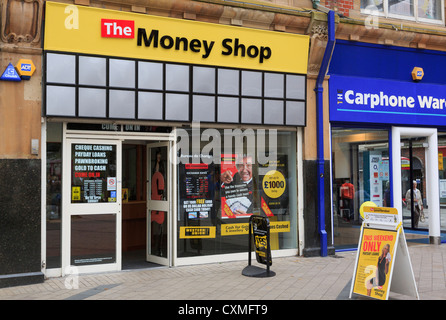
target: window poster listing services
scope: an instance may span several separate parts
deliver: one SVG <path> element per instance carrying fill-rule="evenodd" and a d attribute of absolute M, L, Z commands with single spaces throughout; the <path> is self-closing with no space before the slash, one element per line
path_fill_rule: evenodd
<path fill-rule="evenodd" d="M 71 199 L 71 203 L 87 203 L 110 202 L 116 202 L 117 183 L 116 176 L 116 145 L 84 144 L 72 144 L 72 168 Z"/>
<path fill-rule="evenodd" d="M 180 186 L 180 206 L 184 216 L 185 220 L 194 219 L 199 219 L 204 220 L 210 218 L 214 208 L 214 202 L 213 198 L 214 192 L 212 175 L 214 171 L 214 164 L 198 163 L 181 163 L 179 166 Z"/>

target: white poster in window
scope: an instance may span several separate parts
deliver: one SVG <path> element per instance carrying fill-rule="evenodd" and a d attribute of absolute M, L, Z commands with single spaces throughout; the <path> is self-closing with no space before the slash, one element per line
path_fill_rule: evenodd
<path fill-rule="evenodd" d="M 382 183 L 380 177 L 380 166 L 382 158 L 380 153 L 375 153 L 371 151 L 369 160 L 370 162 L 370 200 L 374 202 L 378 207 L 382 206 Z"/>
<path fill-rule="evenodd" d="M 116 182 L 116 177 L 107 177 L 107 191 L 116 190 L 117 180 Z"/>

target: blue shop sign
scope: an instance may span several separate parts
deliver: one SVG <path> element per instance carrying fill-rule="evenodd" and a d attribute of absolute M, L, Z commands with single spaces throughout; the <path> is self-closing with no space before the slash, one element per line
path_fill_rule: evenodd
<path fill-rule="evenodd" d="M 435 126 L 444 126 L 446 122 L 446 86 L 444 85 L 398 81 L 381 79 L 331 75 L 329 82 L 330 121 L 354 122 L 359 123 L 372 123 Z"/>

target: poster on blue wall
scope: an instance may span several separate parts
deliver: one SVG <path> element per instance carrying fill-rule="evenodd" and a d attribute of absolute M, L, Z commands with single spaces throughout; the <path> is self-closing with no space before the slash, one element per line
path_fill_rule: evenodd
<path fill-rule="evenodd" d="M 407 82 L 391 80 L 331 75 L 329 82 L 330 121 L 354 122 L 390 124 L 420 125 L 427 126 L 444 126 L 446 122 L 446 86 L 416 82 Z"/>

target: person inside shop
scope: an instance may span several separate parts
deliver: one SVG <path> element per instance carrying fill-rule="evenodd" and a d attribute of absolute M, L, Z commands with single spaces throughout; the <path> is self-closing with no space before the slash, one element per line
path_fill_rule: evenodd
<path fill-rule="evenodd" d="M 164 194 L 164 177 L 165 173 L 164 166 L 162 160 L 161 152 L 157 151 L 156 155 L 155 164 L 152 170 L 151 193 L 151 200 L 163 200 Z M 162 249 L 163 229 L 165 218 L 165 212 L 161 211 L 151 211 L 152 238 L 152 253 L 159 256 L 162 256 Z"/>
<path fill-rule="evenodd" d="M 251 204 L 247 210 L 237 209 L 235 213 L 240 214 L 253 213 L 253 200 L 255 200 L 256 186 L 253 177 L 253 157 L 249 155 L 244 155 L 241 162 L 236 163 L 237 172 L 232 176 L 232 173 L 229 169 L 221 173 L 220 177 L 220 181 L 226 186 L 235 186 L 246 183 L 249 195 L 246 197 L 250 200 Z"/>
<path fill-rule="evenodd" d="M 386 183 L 383 202 L 383 206 L 385 207 L 389 207 L 391 206 L 390 195 L 390 181 L 386 181 Z"/>
<path fill-rule="evenodd" d="M 346 218 L 349 220 L 354 220 L 353 207 L 354 187 L 350 182 L 350 178 L 346 178 L 341 186 L 341 199 L 343 204 L 343 208 L 348 210 L 348 215 Z"/>
<path fill-rule="evenodd" d="M 420 220 L 420 214 L 423 209 L 423 205 L 421 195 L 421 193 L 419 189 L 417 189 L 417 184 L 416 180 L 414 180 L 412 189 L 407 190 L 405 197 L 405 201 L 403 201 L 403 204 L 408 208 L 406 209 L 411 210 L 411 194 L 413 189 L 413 198 L 414 204 L 413 202 L 414 214 L 414 227 L 418 229 L 419 218 Z"/>

